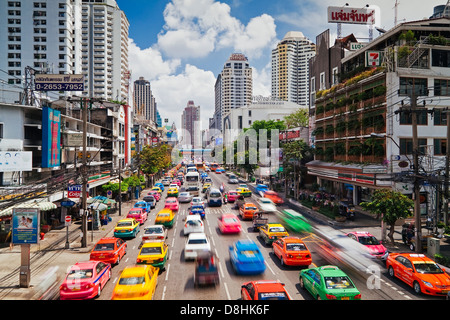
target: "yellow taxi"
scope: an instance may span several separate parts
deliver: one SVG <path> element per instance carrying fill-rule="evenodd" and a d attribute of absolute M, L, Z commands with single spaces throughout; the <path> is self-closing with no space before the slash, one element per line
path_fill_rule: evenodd
<path fill-rule="evenodd" d="M 127 218 L 118 221 L 114 229 L 114 237 L 121 238 L 135 238 L 139 232 L 140 230 L 140 222 L 133 218 Z"/>
<path fill-rule="evenodd" d="M 203 184 L 202 188 L 202 192 L 205 193 L 208 189 L 209 188 L 210 188 L 212 184 L 210 183 L 207 183 Z"/>
<path fill-rule="evenodd" d="M 158 212 L 155 219 L 155 224 L 161 224 L 168 228 L 172 228 L 174 223 L 174 213 L 171 209 L 167 208 L 164 208 Z"/>
<path fill-rule="evenodd" d="M 111 300 L 152 300 L 157 284 L 157 277 L 159 272 L 159 268 L 149 265 L 138 265 L 134 266 L 128 266 L 123 270 L 113 292 Z"/>
<path fill-rule="evenodd" d="M 162 270 L 164 270 L 165 266 L 168 256 L 169 249 L 167 244 L 162 241 L 151 241 L 147 242 L 144 242 L 137 257 L 136 264 L 149 264 Z"/>
<path fill-rule="evenodd" d="M 245 187 L 240 187 L 236 189 L 237 192 L 244 197 L 251 197 L 252 193 L 250 189 Z"/>
<path fill-rule="evenodd" d="M 152 187 L 151 191 L 157 191 L 160 195 L 162 193 L 162 189 L 156 186 L 154 187 Z"/>
<path fill-rule="evenodd" d="M 167 197 L 178 197 L 179 192 L 178 189 L 179 188 L 173 187 L 169 187 L 167 193 Z"/>
<path fill-rule="evenodd" d="M 272 245 L 272 243 L 278 239 L 289 236 L 288 232 L 287 231 L 284 227 L 283 225 L 276 223 L 268 223 L 260 227 L 259 231 L 259 235 L 264 241 L 266 245 Z"/>

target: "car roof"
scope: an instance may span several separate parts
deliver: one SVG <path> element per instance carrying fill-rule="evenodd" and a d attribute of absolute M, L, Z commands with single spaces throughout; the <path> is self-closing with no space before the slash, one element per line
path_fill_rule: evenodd
<path fill-rule="evenodd" d="M 297 237 L 291 236 L 287 236 L 289 237 L 283 237 L 282 240 L 286 241 L 284 242 L 297 243 L 303 243 L 305 242 L 301 239 Z"/>
<path fill-rule="evenodd" d="M 191 238 L 201 239 L 206 238 L 206 234 L 204 233 L 196 232 L 194 233 L 190 233 L 188 237 Z"/>
<path fill-rule="evenodd" d="M 109 243 L 114 242 L 118 240 L 118 238 L 114 237 L 103 237 L 105 238 L 101 238 L 97 243 Z"/>
<path fill-rule="evenodd" d="M 401 253 L 395 254 L 396 253 L 392 254 L 393 257 L 398 256 L 402 256 L 409 259 L 410 261 L 415 262 L 427 262 L 434 261 L 423 254 L 411 253 Z"/>
<path fill-rule="evenodd" d="M 142 247 L 158 247 L 163 246 L 164 242 L 162 241 L 147 241 L 142 244 Z"/>
<path fill-rule="evenodd" d="M 267 280 L 260 280 L 256 281 L 252 281 L 251 283 L 256 287 L 258 292 L 265 292 L 280 291 L 284 291 L 284 283 L 278 282 L 279 281 Z"/>
<path fill-rule="evenodd" d="M 366 231 L 351 231 L 353 232 L 348 232 L 348 234 L 352 234 L 358 236 L 373 236 L 372 234 Z"/>
<path fill-rule="evenodd" d="M 157 224 L 153 225 L 145 226 L 144 229 L 153 228 L 160 228 L 164 230 L 164 226 L 162 225 L 158 225 Z"/>
<path fill-rule="evenodd" d="M 123 270 L 120 276 L 121 277 L 128 276 L 141 275 L 145 274 L 150 265 L 134 265 L 132 266 L 126 266 Z"/>
<path fill-rule="evenodd" d="M 200 215 L 196 214 L 192 215 L 188 215 L 186 218 L 186 220 L 200 220 L 198 219 L 202 220 L 201 219 Z"/>
<path fill-rule="evenodd" d="M 240 250 L 250 249 L 254 249 L 259 247 L 257 245 L 254 241 L 246 239 L 245 239 L 235 242 L 235 244 L 236 248 Z"/>
<path fill-rule="evenodd" d="M 133 218 L 125 218 L 118 221 L 119 222 L 124 222 L 131 221 L 135 221 L 135 219 Z"/>
<path fill-rule="evenodd" d="M 90 260 L 89 260 L 87 261 L 78 262 L 74 265 L 72 265 L 71 269 L 75 268 L 80 269 L 78 268 L 88 267 L 92 267 L 98 263 L 100 261 Z"/>
<path fill-rule="evenodd" d="M 316 268 L 323 276 L 347 276 L 343 271 L 336 266 L 330 265 L 327 265 L 323 266 Z"/>

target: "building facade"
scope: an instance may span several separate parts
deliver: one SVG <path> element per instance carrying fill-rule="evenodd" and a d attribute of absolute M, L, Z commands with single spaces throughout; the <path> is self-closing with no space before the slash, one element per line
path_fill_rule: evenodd
<path fill-rule="evenodd" d="M 271 82 L 272 86 L 271 91 L 272 97 L 287 101 L 293 102 L 303 106 L 308 106 L 309 98 L 309 59 L 315 55 L 315 45 L 300 32 L 291 31 L 287 33 L 283 39 L 277 44 L 277 48 L 272 50 L 271 67 L 272 65 L 272 78 Z"/>
<path fill-rule="evenodd" d="M 183 111 L 181 121 L 181 128 L 182 132 L 183 140 L 181 141 L 182 145 L 189 145 L 193 148 L 201 147 L 202 143 L 201 138 L 200 111 L 200 106 L 195 106 L 194 101 L 190 100 L 192 101 L 188 101 L 187 105 Z"/>

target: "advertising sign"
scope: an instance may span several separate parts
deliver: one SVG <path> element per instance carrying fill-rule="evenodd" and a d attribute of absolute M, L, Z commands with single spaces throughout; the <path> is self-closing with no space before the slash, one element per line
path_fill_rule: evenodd
<path fill-rule="evenodd" d="M 328 9 L 328 22 L 331 23 L 357 24 L 367 25 L 371 25 L 375 24 L 375 10 L 368 8 L 361 8 L 339 7 L 334 7 L 330 6 Z"/>
<path fill-rule="evenodd" d="M 366 54 L 366 67 L 376 67 L 381 66 L 381 52 L 379 51 L 367 51 Z"/>
<path fill-rule="evenodd" d="M 83 186 L 81 185 L 70 185 L 69 187 L 68 185 L 68 190 L 67 197 L 70 198 L 79 198 L 82 196 L 82 192 Z M 87 185 L 87 192 L 89 189 L 89 185 Z"/>
<path fill-rule="evenodd" d="M 12 217 L 12 243 L 17 244 L 37 244 L 39 238 L 40 214 L 40 210 L 37 208 L 13 208 Z"/>
<path fill-rule="evenodd" d="M 52 109 L 48 107 L 43 107 L 42 112 L 42 168 L 56 167 L 60 165 L 61 157 L 61 134 L 60 130 L 61 126 L 61 112 L 57 110 Z"/>
<path fill-rule="evenodd" d="M 365 47 L 368 43 L 352 42 L 351 41 L 349 50 L 351 51 L 355 51 Z"/>
<path fill-rule="evenodd" d="M 0 172 L 28 171 L 32 171 L 32 151 L 0 151 Z"/>
<path fill-rule="evenodd" d="M 67 135 L 67 146 L 74 147 L 82 147 L 83 143 L 83 133 L 70 133 L 68 134 Z"/>
<path fill-rule="evenodd" d="M 38 91 L 84 91 L 84 75 L 62 74 L 36 74 L 35 77 L 35 90 Z"/>

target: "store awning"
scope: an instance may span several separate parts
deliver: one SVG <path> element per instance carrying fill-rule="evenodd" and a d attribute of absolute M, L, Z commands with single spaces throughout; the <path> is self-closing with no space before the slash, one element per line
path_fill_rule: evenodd
<path fill-rule="evenodd" d="M 104 204 L 100 202 L 95 202 L 97 203 L 94 203 L 90 205 L 89 204 L 89 208 L 91 208 L 95 210 L 103 211 L 108 209 L 107 205 Z"/>
<path fill-rule="evenodd" d="M 57 207 L 54 203 L 50 202 L 45 199 L 33 199 L 35 200 L 30 200 L 23 203 L 16 204 L 9 207 L 5 209 L 0 211 L 0 217 L 9 216 L 11 216 L 14 208 L 39 208 L 41 212 L 42 211 L 47 211 L 52 210 L 57 208 Z"/>

